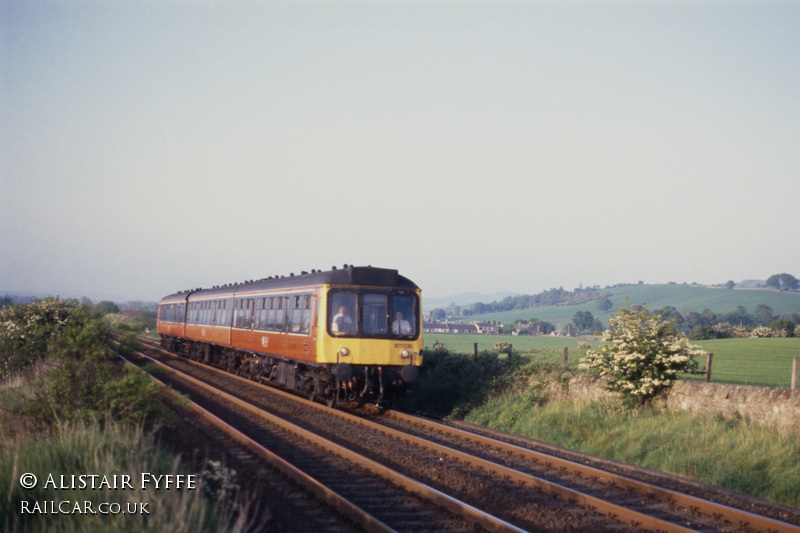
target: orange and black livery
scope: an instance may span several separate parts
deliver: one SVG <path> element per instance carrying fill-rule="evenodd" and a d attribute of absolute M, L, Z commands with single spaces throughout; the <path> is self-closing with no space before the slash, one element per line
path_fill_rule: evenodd
<path fill-rule="evenodd" d="M 195 360 L 214 365 L 261 382 L 278 385 L 332 405 L 355 401 L 391 406 L 407 384 L 415 380 L 422 361 L 420 290 L 416 284 L 392 269 L 346 265 L 342 268 L 280 277 L 181 292 L 164 297 L 159 303 L 158 328 L 164 348 Z"/>

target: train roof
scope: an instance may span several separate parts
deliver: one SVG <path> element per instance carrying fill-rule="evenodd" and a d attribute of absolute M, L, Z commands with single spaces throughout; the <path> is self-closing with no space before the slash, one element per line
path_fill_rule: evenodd
<path fill-rule="evenodd" d="M 232 297 L 239 293 L 247 293 L 271 290 L 310 287 L 319 285 L 389 287 L 415 290 L 420 288 L 406 277 L 399 275 L 398 270 L 363 266 L 346 265 L 342 268 L 336 268 L 326 271 L 303 272 L 299 275 L 279 276 L 221 286 L 217 286 L 207 289 L 195 289 L 179 292 L 162 298 L 161 303 L 174 303 L 184 301 L 188 298 L 223 296 L 228 295 Z"/>

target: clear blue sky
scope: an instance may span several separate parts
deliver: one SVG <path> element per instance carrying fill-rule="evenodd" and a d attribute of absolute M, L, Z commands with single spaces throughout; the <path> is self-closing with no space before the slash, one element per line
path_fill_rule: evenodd
<path fill-rule="evenodd" d="M 545 289 L 642 281 L 716 283 L 800 270 L 800 2 L 383 2 L 0 1 L 0 292 L 33 292 L 118 300 L 155 300 L 173 291 L 350 263 L 397 268 L 435 298 L 469 291 L 534 293 Z"/>

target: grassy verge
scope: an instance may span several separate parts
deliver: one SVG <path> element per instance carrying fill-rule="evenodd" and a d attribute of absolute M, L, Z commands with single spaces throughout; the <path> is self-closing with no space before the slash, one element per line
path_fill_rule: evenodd
<path fill-rule="evenodd" d="M 425 367 L 410 396 L 411 407 L 431 410 L 504 431 L 536 438 L 572 449 L 679 475 L 787 505 L 800 508 L 800 427 L 783 432 L 739 418 L 727 421 L 718 415 L 701 415 L 669 411 L 654 406 L 632 410 L 612 401 L 589 402 L 555 399 L 550 391 L 559 390 L 574 370 L 552 361 L 547 353 L 509 357 L 486 352 L 477 358 L 440 350 L 426 355 Z"/>
<path fill-rule="evenodd" d="M 202 490 L 152 490 L 153 485 L 142 487 L 141 473 L 157 475 L 189 475 L 175 459 L 155 446 L 152 440 L 140 428 L 109 420 L 105 424 L 77 422 L 61 425 L 53 431 L 26 438 L 18 437 L 4 442 L 4 450 L 0 457 L 0 511 L 2 531 L 14 532 L 143 531 L 219 531 L 223 525 L 203 496 Z M 38 480 L 36 488 L 25 490 L 18 481 L 23 474 L 34 474 Z M 81 489 L 81 477 L 89 474 L 105 475 L 109 483 L 105 485 L 85 477 L 86 488 Z M 62 481 L 70 486 L 74 483 L 77 489 L 61 490 Z M 129 480 L 129 486 L 123 485 L 123 480 Z"/>
<path fill-rule="evenodd" d="M 703 482 L 800 508 L 800 429 L 782 433 L 739 418 L 728 421 L 717 415 L 701 415 L 667 411 L 652 407 L 635 410 L 624 409 L 615 403 L 603 402 L 584 403 L 565 400 L 542 402 L 536 390 L 523 390 L 494 398 L 465 416 L 469 421 L 513 433 L 532 437 L 573 449 L 628 463 L 685 476 Z M 531 402 L 530 397 L 537 397 L 539 401 Z"/>
<path fill-rule="evenodd" d="M 232 473 L 218 465 L 209 465 L 209 472 L 190 474 L 178 460 L 154 444 L 150 433 L 141 428 L 158 428 L 169 422 L 171 413 L 161 402 L 161 392 L 153 380 L 117 359 L 109 349 L 109 337 L 97 317 L 91 315 L 87 307 L 53 298 L 24 305 L 16 305 L 0 309 L 0 505 L 0 530 L 9 532 L 90 531 L 241 531 L 247 511 L 238 499 L 241 495 L 232 480 Z M 194 488 L 165 488 L 166 476 L 190 482 L 188 476 L 193 475 Z M 123 348 L 135 344 L 131 334 L 122 340 Z"/>

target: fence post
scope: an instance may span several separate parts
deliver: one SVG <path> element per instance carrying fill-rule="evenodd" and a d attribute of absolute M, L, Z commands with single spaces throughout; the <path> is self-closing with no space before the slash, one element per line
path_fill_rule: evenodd
<path fill-rule="evenodd" d="M 792 371 L 791 384 L 791 390 L 798 390 L 798 357 L 793 358 L 793 359 Z"/>
<path fill-rule="evenodd" d="M 568 366 L 568 347 L 564 347 L 563 352 L 563 364 L 565 367 Z"/>
<path fill-rule="evenodd" d="M 710 384 L 711 380 L 712 362 L 713 357 L 713 353 L 709 352 L 707 358 L 706 375 L 705 382 Z"/>
<path fill-rule="evenodd" d="M 477 358 L 478 356 L 478 344 L 476 341 L 474 344 L 474 357 Z"/>
<path fill-rule="evenodd" d="M 513 345 L 511 344 L 509 344 L 508 351 L 508 356 L 510 359 L 513 355 Z"/>

